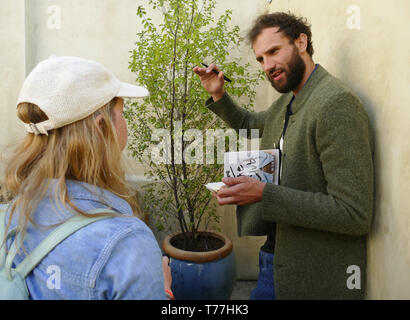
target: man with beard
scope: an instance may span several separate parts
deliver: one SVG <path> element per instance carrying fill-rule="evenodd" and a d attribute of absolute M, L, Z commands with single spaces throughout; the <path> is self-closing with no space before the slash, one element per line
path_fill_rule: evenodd
<path fill-rule="evenodd" d="M 267 110 L 260 112 L 249 112 L 236 105 L 224 89 L 223 73 L 213 63 L 207 68 L 194 67 L 193 71 L 199 75 L 203 86 L 212 97 L 205 104 L 234 129 L 259 129 L 261 140 L 261 150 L 279 147 L 281 151 L 280 185 L 266 183 L 247 177 L 222 179 L 227 186 L 218 190 L 217 197 L 219 205 L 237 204 L 238 235 L 267 235 L 267 241 L 261 249 L 259 259 L 260 272 L 257 284 L 251 295 L 251 299 L 362 299 L 364 295 L 366 266 L 366 236 L 370 228 L 373 209 L 373 136 L 368 116 L 361 102 L 351 89 L 312 60 L 313 51 L 310 27 L 304 19 L 289 13 L 273 13 L 259 16 L 248 35 L 257 60 L 274 88 L 282 94 Z"/>

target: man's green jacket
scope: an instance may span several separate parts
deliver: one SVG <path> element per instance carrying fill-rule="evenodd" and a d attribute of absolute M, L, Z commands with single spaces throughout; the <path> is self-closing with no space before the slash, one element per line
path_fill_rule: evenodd
<path fill-rule="evenodd" d="M 351 89 L 319 65 L 303 88 L 296 96 L 292 104 L 292 112 L 284 140 L 282 158 L 282 174 L 280 185 L 266 184 L 261 202 L 237 207 L 238 235 L 265 235 L 275 230 L 274 267 L 275 294 L 278 299 L 361 299 L 364 295 L 366 266 L 366 238 L 372 222 L 374 187 L 373 150 L 374 146 L 372 132 L 368 116 L 361 102 Z M 211 98 L 206 105 L 234 129 L 259 129 L 261 140 L 260 150 L 278 147 L 283 128 L 286 108 L 293 96 L 292 92 L 281 96 L 267 110 L 260 112 L 250 112 L 236 105 L 227 94 L 215 103 Z"/>

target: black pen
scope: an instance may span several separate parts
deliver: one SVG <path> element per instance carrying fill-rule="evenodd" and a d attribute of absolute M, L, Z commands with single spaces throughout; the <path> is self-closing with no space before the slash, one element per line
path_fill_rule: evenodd
<path fill-rule="evenodd" d="M 224 80 L 226 80 L 228 82 L 232 82 L 231 80 L 224 75 Z M 219 72 L 217 70 L 213 69 L 212 70 L 213 72 L 217 74 L 219 74 Z M 207 69 L 208 67 L 209 66 L 204 63 L 201 64 L 206 67 Z"/>

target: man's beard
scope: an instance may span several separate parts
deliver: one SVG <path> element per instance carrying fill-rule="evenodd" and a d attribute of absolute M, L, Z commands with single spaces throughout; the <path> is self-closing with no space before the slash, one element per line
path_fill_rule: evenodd
<path fill-rule="evenodd" d="M 270 75 L 267 75 L 268 80 L 269 80 L 274 88 L 280 93 L 287 93 L 297 88 L 301 82 L 303 78 L 305 72 L 306 66 L 304 62 L 298 53 L 296 47 L 293 48 L 291 60 L 288 65 L 289 72 L 283 69 L 282 70 L 286 76 L 286 83 L 280 85 L 278 81 L 273 80 Z M 276 71 L 274 70 L 271 74 L 272 74 Z"/>

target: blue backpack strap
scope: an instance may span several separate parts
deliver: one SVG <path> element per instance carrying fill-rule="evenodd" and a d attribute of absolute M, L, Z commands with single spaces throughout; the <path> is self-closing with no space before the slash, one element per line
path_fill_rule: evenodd
<path fill-rule="evenodd" d="M 78 230 L 87 225 L 96 221 L 113 217 L 111 216 L 89 217 L 78 215 L 69 219 L 50 233 L 23 261 L 14 269 L 21 277 L 23 279 L 32 271 L 43 258 L 61 242 L 66 238 Z M 17 249 L 21 246 L 13 245 L 17 243 L 13 243 L 7 256 L 5 266 L 6 275 L 11 277 L 11 267 L 18 250 Z M 117 213 L 109 209 L 97 209 L 87 212 L 91 214 L 112 212 Z M 15 242 L 21 237 L 16 236 Z"/>

